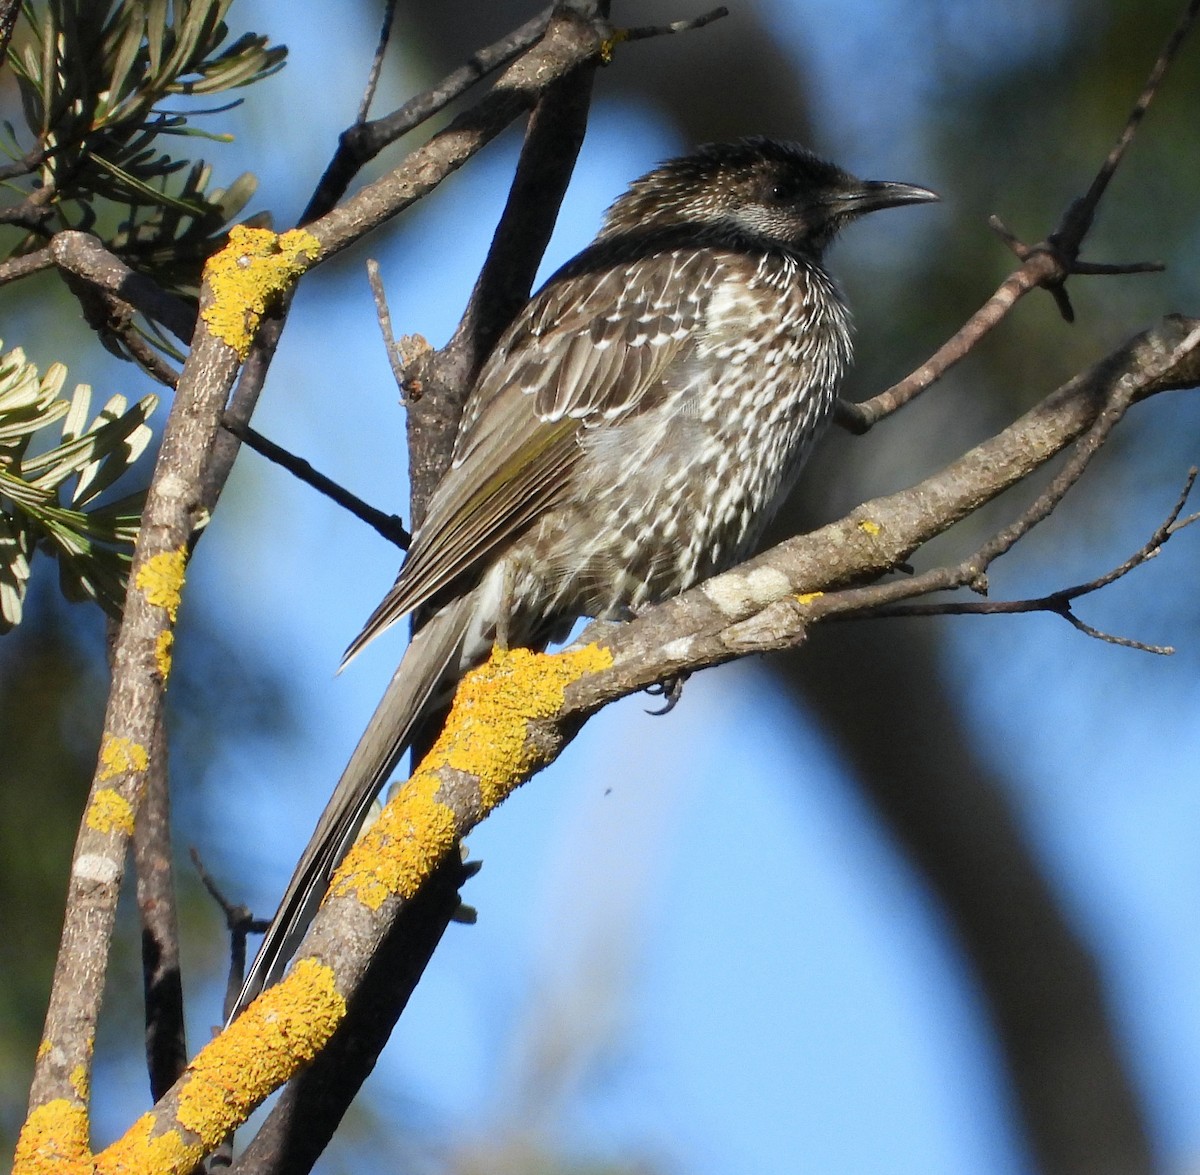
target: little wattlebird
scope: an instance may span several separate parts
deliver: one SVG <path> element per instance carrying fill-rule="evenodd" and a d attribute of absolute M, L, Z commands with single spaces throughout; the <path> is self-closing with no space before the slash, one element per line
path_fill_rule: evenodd
<path fill-rule="evenodd" d="M 595 241 L 554 275 L 517 316 L 486 361 L 465 404 L 450 467 L 434 492 L 399 578 L 346 652 L 346 659 L 415 608 L 426 614 L 317 826 L 244 985 L 239 1007 L 280 976 L 371 804 L 407 747 L 415 725 L 444 704 L 463 673 L 486 658 L 499 632 L 513 645 L 545 647 L 580 617 L 617 618 L 685 589 L 747 557 L 793 482 L 818 433 L 828 421 L 851 350 L 848 311 L 822 264 L 823 251 L 843 225 L 872 210 L 938 199 L 927 189 L 902 183 L 862 181 L 795 145 L 758 138 L 708 146 L 662 165 L 638 180 L 613 204 Z"/>

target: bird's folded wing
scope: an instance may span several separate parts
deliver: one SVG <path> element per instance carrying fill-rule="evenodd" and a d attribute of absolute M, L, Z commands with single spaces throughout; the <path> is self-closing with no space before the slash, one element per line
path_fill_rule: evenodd
<path fill-rule="evenodd" d="M 485 565 L 495 552 L 553 506 L 569 484 L 571 471 L 580 457 L 579 430 L 635 413 L 657 399 L 656 392 L 670 367 L 691 345 L 711 281 L 704 280 L 717 262 L 711 254 L 670 254 L 636 257 L 615 268 L 585 268 L 553 281 L 530 303 L 506 333 L 484 367 L 464 413 L 453 462 L 431 500 L 428 512 L 397 582 L 347 651 L 346 661 L 392 623 L 423 604 L 471 568 Z"/>

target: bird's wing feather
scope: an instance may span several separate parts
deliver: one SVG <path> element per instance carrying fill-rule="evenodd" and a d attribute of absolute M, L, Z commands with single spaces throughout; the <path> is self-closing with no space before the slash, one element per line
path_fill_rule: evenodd
<path fill-rule="evenodd" d="M 430 599 L 465 571 L 486 561 L 500 547 L 552 506 L 568 485 L 571 472 L 581 453 L 577 432 L 635 411 L 650 400 L 672 362 L 692 343 L 719 263 L 719 255 L 696 251 L 638 257 L 616 267 L 583 268 L 551 280 L 507 331 L 483 368 L 465 408 L 452 464 L 434 494 L 428 512 L 397 582 L 347 651 L 347 660 L 392 623 Z"/>

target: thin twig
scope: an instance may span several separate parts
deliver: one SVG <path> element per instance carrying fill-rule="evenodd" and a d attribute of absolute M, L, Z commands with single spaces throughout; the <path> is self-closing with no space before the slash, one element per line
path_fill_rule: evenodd
<path fill-rule="evenodd" d="M 369 75 L 356 119 L 356 124 L 360 125 L 365 122 L 377 88 L 383 61 L 389 41 L 396 8 L 396 0 L 386 0 L 381 27 Z"/>
<path fill-rule="evenodd" d="M 406 397 L 407 378 L 404 357 L 394 335 L 392 322 L 378 263 L 375 259 L 368 259 L 366 264 L 369 282 L 372 290 L 379 325 L 392 373 L 402 400 Z"/>
<path fill-rule="evenodd" d="M 1137 131 L 1169 68 L 1200 11 L 1200 0 L 1190 0 L 1160 52 L 1122 131 L 1096 175 L 1075 214 L 1079 217 L 1078 242 L 1090 227 L 1100 200 L 1134 138 Z"/>
<path fill-rule="evenodd" d="M 860 618 L 925 617 L 954 615 L 1004 615 L 1048 612 L 1061 617 L 1086 634 L 1102 641 L 1159 655 L 1172 655 L 1174 647 L 1154 645 L 1107 633 L 1086 624 L 1074 614 L 1072 607 L 1075 601 L 1110 585 L 1156 557 L 1173 535 L 1200 519 L 1200 514 L 1193 514 L 1180 521 L 1179 517 L 1194 486 L 1199 471 L 1194 466 L 1189 472 L 1179 498 L 1167 517 L 1140 548 L 1119 565 L 1106 573 L 1089 581 L 1064 588 L 1040 597 L 1009 601 L 952 601 L 900 604 L 861 614 Z"/>
<path fill-rule="evenodd" d="M 982 307 L 919 368 L 875 397 L 860 403 L 838 401 L 835 420 L 850 432 L 863 433 L 922 393 L 974 349 L 981 339 L 1004 319 L 1022 296 L 1039 287 L 1050 289 L 1068 322 L 1074 318 L 1064 283 L 1071 274 L 1118 274 L 1154 272 L 1161 268 L 1159 263 L 1106 264 L 1078 261 L 1078 253 L 1093 220 L 1099 202 L 1200 9 L 1200 0 L 1191 0 L 1157 58 L 1119 138 L 1094 177 L 1085 196 L 1073 202 L 1063 216 L 1057 229 L 1038 245 L 1025 245 L 994 216 L 990 224 L 1023 263 L 1008 277 Z"/>
<path fill-rule="evenodd" d="M 911 578 L 851 589 L 827 595 L 812 606 L 812 619 L 870 613 L 922 594 L 965 587 L 986 595 L 988 566 L 1010 549 L 1053 511 L 1079 478 L 1131 404 L 1154 389 L 1168 386 L 1169 374 L 1192 357 L 1200 347 L 1200 325 L 1188 320 L 1192 328 L 1167 353 L 1155 355 L 1147 362 L 1138 364 L 1107 387 L 1104 402 L 1089 426 L 1075 442 L 1073 455 L 1022 515 L 955 566 L 934 569 Z"/>
<path fill-rule="evenodd" d="M 651 25 L 634 27 L 623 30 L 620 35 L 620 39 L 630 41 L 675 34 L 698 29 L 727 16 L 730 11 L 724 6 L 719 6 L 692 19 L 676 21 L 661 25 Z"/>
<path fill-rule="evenodd" d="M 253 429 L 231 418 L 227 412 L 222 421 L 222 427 L 257 453 L 291 473 L 300 480 L 365 522 L 383 537 L 403 550 L 407 550 L 411 539 L 400 518 L 380 511 L 315 469 L 310 463 L 271 441 Z"/>
<path fill-rule="evenodd" d="M 230 962 L 223 1016 L 227 1019 L 231 1014 L 243 981 L 246 959 L 246 941 L 249 934 L 263 934 L 269 926 L 269 920 L 256 919 L 249 908 L 242 904 L 236 904 L 227 899 L 205 866 L 197 849 L 193 846 L 189 850 L 192 862 L 205 889 L 222 910 L 227 930 L 231 935 Z"/>
<path fill-rule="evenodd" d="M 335 154 L 318 184 L 299 222 L 305 224 L 328 211 L 338 201 L 361 168 L 389 145 L 436 114 L 485 77 L 512 61 L 541 38 L 547 27 L 554 8 L 550 6 L 498 41 L 474 54 L 468 61 L 428 90 L 410 100 L 391 114 L 372 121 L 363 122 L 361 110 L 359 120 L 342 134 Z"/>

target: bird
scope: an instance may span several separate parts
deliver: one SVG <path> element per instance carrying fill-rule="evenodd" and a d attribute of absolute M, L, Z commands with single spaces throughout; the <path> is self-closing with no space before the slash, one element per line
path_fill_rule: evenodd
<path fill-rule="evenodd" d="M 838 384 L 851 358 L 850 316 L 839 288 L 823 266 L 823 253 L 843 226 L 874 210 L 938 200 L 932 190 L 906 183 L 861 180 L 794 142 L 755 137 L 707 145 L 653 168 L 612 203 L 593 242 L 550 277 L 498 339 L 467 396 L 448 469 L 434 491 L 397 580 L 347 650 L 343 665 L 394 623 L 418 610 L 426 621 L 417 628 L 299 863 L 242 988 L 238 1008 L 281 976 L 347 849 L 420 725 L 445 706 L 462 674 L 487 658 L 496 641 L 538 649 L 563 638 L 578 618 L 623 619 L 734 565 L 752 552 L 833 411 Z"/>

